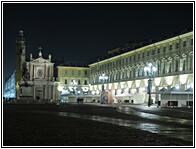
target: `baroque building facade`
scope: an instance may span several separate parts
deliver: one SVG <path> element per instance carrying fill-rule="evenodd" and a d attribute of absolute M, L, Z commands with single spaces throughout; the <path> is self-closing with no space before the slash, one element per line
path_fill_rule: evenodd
<path fill-rule="evenodd" d="M 23 30 L 20 30 L 18 36 L 16 43 L 16 49 L 17 51 L 16 56 L 16 60 L 15 81 L 15 88 L 16 96 L 15 98 L 19 100 L 22 99 L 36 99 L 49 100 L 53 100 L 57 98 L 56 95 L 56 90 L 57 90 L 54 85 L 55 80 L 54 77 L 54 63 L 51 62 L 51 55 L 48 56 L 48 59 L 44 59 L 42 56 L 41 48 L 39 49 L 40 51 L 38 55 L 38 58 L 33 58 L 32 54 L 30 54 L 30 59 L 28 62 L 26 59 L 26 50 L 25 39 L 24 35 Z"/>
<path fill-rule="evenodd" d="M 110 91 L 116 96 L 123 96 L 124 99 L 130 98 L 131 95 L 139 95 L 143 98 L 141 102 L 147 102 L 148 96 L 147 94 L 148 78 L 147 72 L 144 71 L 144 67 L 149 63 L 151 63 L 158 69 L 153 80 L 152 88 L 152 92 L 157 92 L 163 87 L 169 89 L 177 85 L 186 90 L 193 85 L 193 32 L 190 32 L 183 34 L 164 40 L 154 43 L 145 45 L 138 48 L 132 44 L 133 50 L 99 61 L 95 63 L 90 64 L 90 74 L 91 94 L 100 94 L 101 89 L 101 85 L 99 81 L 99 77 L 103 74 L 107 75 L 109 77 L 104 84 L 105 88 Z M 154 103 L 160 100 L 160 95 L 156 94 L 153 94 L 152 97 Z M 120 48 L 115 49 L 108 52 L 108 53 L 113 55 L 118 52 Z M 134 98 L 135 102 L 139 99 Z"/>

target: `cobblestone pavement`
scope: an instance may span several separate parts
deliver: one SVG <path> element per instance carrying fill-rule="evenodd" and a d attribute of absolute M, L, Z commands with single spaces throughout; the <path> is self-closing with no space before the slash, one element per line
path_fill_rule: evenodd
<path fill-rule="evenodd" d="M 58 105 L 52 104 L 41 104 L 33 105 L 27 104 L 3 104 L 3 145 L 6 146 L 78 146 L 105 146 L 103 147 L 112 146 L 134 146 L 138 147 L 147 146 L 162 146 L 166 147 L 177 146 L 194 146 L 193 137 L 193 109 L 189 108 L 158 108 L 155 106 L 148 107 L 144 105 L 108 105 L 93 103 L 78 104 L 72 103 L 74 104 L 62 104 Z"/>

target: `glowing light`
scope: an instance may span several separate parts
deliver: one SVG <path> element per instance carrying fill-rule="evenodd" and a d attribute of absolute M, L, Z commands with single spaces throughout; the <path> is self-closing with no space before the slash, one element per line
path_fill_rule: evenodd
<path fill-rule="evenodd" d="M 88 87 L 82 87 L 83 91 L 86 92 L 88 91 Z"/>
<path fill-rule="evenodd" d="M 155 81 L 154 82 L 156 86 L 159 86 L 160 84 L 161 78 L 155 78 Z"/>
<path fill-rule="evenodd" d="M 109 89 L 112 89 L 112 83 L 109 84 Z"/>
<path fill-rule="evenodd" d="M 103 80 L 104 81 L 108 79 L 108 78 L 109 77 L 104 74 L 101 75 L 103 76 L 99 76 L 99 80 Z"/>
<path fill-rule="evenodd" d="M 156 67 L 152 67 L 152 63 L 149 63 L 148 66 L 144 67 L 144 71 L 147 72 L 148 72 L 150 73 L 147 75 L 152 76 L 155 75 L 152 73 L 157 71 L 157 68 Z"/>
<path fill-rule="evenodd" d="M 152 68 L 154 72 L 158 71 L 156 70 L 158 69 L 154 67 Z"/>
<path fill-rule="evenodd" d="M 177 83 L 176 88 L 177 89 L 181 88 L 180 87 Z"/>
<path fill-rule="evenodd" d="M 99 94 L 99 90 L 97 90 L 96 93 Z"/>
<path fill-rule="evenodd" d="M 146 87 L 148 86 L 148 79 L 144 79 L 145 88 Z"/>
<path fill-rule="evenodd" d="M 180 83 L 183 84 L 185 84 L 187 79 L 187 75 L 180 75 L 179 80 L 180 78 Z"/>
<path fill-rule="evenodd" d="M 128 87 L 131 88 L 132 82 L 133 81 L 128 81 Z"/>
<path fill-rule="evenodd" d="M 170 76 L 166 77 L 166 79 L 167 85 L 171 85 L 173 81 L 173 76 Z"/>
<path fill-rule="evenodd" d="M 71 83 L 72 87 L 73 86 L 77 85 L 77 83 L 74 79 Z"/>
<path fill-rule="evenodd" d="M 145 91 L 145 88 L 143 87 L 140 88 L 141 91 Z"/>
<path fill-rule="evenodd" d="M 95 91 L 93 91 L 90 93 L 94 95 L 95 93 Z"/>
<path fill-rule="evenodd" d="M 142 80 L 136 80 L 135 83 L 136 83 L 136 87 L 139 87 L 140 85 L 140 81 Z"/>
<path fill-rule="evenodd" d="M 103 85 L 99 85 L 98 87 L 100 91 L 102 87 L 102 86 Z"/>
<path fill-rule="evenodd" d="M 58 88 L 59 91 L 62 91 L 63 90 L 63 86 L 61 85 L 59 85 Z"/>
<path fill-rule="evenodd" d="M 191 82 L 190 87 L 193 88 L 193 83 L 192 84 Z"/>
<path fill-rule="evenodd" d="M 118 85 L 118 83 L 114 83 L 115 89 L 117 89 Z"/>
<path fill-rule="evenodd" d="M 124 84 L 126 83 L 122 82 L 119 84 L 121 84 L 121 88 L 124 88 Z"/>

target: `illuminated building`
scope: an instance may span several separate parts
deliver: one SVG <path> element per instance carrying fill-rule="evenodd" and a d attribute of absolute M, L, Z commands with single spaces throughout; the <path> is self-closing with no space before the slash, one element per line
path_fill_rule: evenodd
<path fill-rule="evenodd" d="M 26 62 L 26 46 L 23 31 L 20 29 L 16 45 L 17 52 L 16 57 L 17 60 L 16 65 L 16 70 L 7 81 L 4 85 L 4 97 L 9 98 L 14 98 L 14 96 L 18 99 L 35 99 L 37 98 L 45 100 L 62 100 L 62 97 L 85 95 L 96 95 L 100 97 L 102 89 L 106 90 L 115 95 L 114 103 L 121 99 L 122 101 L 128 100 L 132 103 L 148 103 L 148 95 L 147 91 L 148 81 L 148 72 L 143 69 L 150 63 L 156 68 L 156 72 L 153 76 L 152 81 L 152 96 L 149 97 L 156 103 L 164 98 L 165 99 L 169 97 L 166 94 L 162 95 L 158 93 L 163 87 L 169 90 L 176 86 L 178 86 L 184 91 L 188 90 L 193 87 L 193 31 L 174 36 L 157 42 L 132 42 L 128 43 L 123 47 L 119 47 L 109 51 L 108 52 L 109 57 L 94 63 L 89 64 L 89 67 L 69 66 L 68 65 L 62 66 L 61 65 L 57 66 L 57 80 L 55 80 L 53 72 L 54 70 L 54 63 L 51 62 L 51 55 L 48 56 L 48 60 L 43 58 L 40 50 L 38 58 L 34 59 L 30 53 L 30 60 Z M 24 65 L 27 69 L 30 76 L 25 84 L 23 77 Z M 100 82 L 99 78 L 103 73 L 108 77 L 104 82 Z M 186 100 L 184 94 L 182 100 Z M 190 102 L 193 96 L 190 95 Z M 178 97 L 177 94 L 172 97 Z M 166 104 L 167 100 L 162 103 Z M 16 93 L 14 94 L 14 89 Z"/>
<path fill-rule="evenodd" d="M 148 101 L 147 89 L 148 83 L 148 77 L 147 72 L 144 71 L 144 67 L 150 62 L 157 68 L 152 84 L 152 92 L 156 92 L 155 93 L 164 87 L 168 89 L 178 85 L 184 90 L 188 89 L 193 82 L 193 32 L 189 32 L 183 34 L 160 41 L 156 42 L 147 43 L 143 42 L 137 43 L 133 42 L 128 44 L 123 48 L 117 48 L 108 52 L 108 54 L 113 55 L 112 57 L 90 64 L 90 75 L 91 93 L 100 93 L 102 84 L 101 85 L 99 81 L 99 76 L 102 74 L 106 74 L 108 77 L 107 82 L 104 83 L 105 88 L 111 92 L 115 95 L 117 99 L 130 99 L 134 103 L 147 103 Z M 158 102 L 161 98 L 159 94 L 152 94 L 153 103 Z M 123 53 L 116 54 L 121 51 Z"/>
<path fill-rule="evenodd" d="M 39 53 L 38 58 L 33 58 L 32 54 L 30 54 L 30 60 L 25 62 L 25 64 L 30 76 L 29 80 L 27 82 L 27 86 L 24 85 L 24 80 L 22 79 L 18 82 L 17 95 L 17 99 L 24 99 L 22 98 L 29 99 L 38 99 L 49 100 L 56 99 L 56 97 L 55 90 L 53 73 L 54 69 L 54 63 L 51 62 L 51 55 L 48 56 L 48 59 L 44 59 L 42 56 L 41 47 Z"/>
<path fill-rule="evenodd" d="M 3 95 L 5 99 L 9 99 L 12 98 L 10 99 L 16 98 L 16 88 L 15 81 L 16 83 L 15 78 L 16 80 L 15 75 L 15 71 L 14 71 L 9 78 L 5 81 L 6 83 L 4 85 L 4 92 L 3 90 L 4 95 Z"/>
<path fill-rule="evenodd" d="M 57 80 L 58 88 L 59 93 L 60 91 L 61 99 L 65 99 L 67 95 L 80 95 L 89 94 L 89 71 L 90 71 L 88 67 L 82 67 L 64 66 L 57 66 L 58 76 L 58 82 Z"/>
<path fill-rule="evenodd" d="M 30 60 L 26 60 L 26 48 L 24 35 L 23 30 L 19 30 L 18 39 L 17 37 L 16 46 L 16 69 L 13 73 L 11 77 L 5 82 L 4 87 L 4 97 L 7 98 L 15 98 L 19 101 L 40 100 L 38 101 L 50 102 L 56 99 L 57 99 L 56 89 L 54 83 L 55 80 L 53 72 L 54 72 L 54 63 L 51 62 L 51 55 L 48 56 L 48 59 L 44 59 L 42 56 L 41 47 L 39 50 L 38 58 L 33 58 L 32 54 L 30 54 Z M 26 75 L 24 74 L 28 74 L 28 78 Z M 11 91 L 11 96 L 10 94 Z M 10 96 L 12 97 L 7 97 Z"/>

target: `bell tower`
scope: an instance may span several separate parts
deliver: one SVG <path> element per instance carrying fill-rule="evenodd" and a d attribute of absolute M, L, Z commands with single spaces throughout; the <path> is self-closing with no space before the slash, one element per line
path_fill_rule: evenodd
<path fill-rule="evenodd" d="M 23 66 L 25 65 L 26 57 L 26 48 L 24 34 L 22 29 L 20 29 L 18 35 L 16 42 L 16 84 L 17 86 L 19 82 L 22 78 Z"/>

